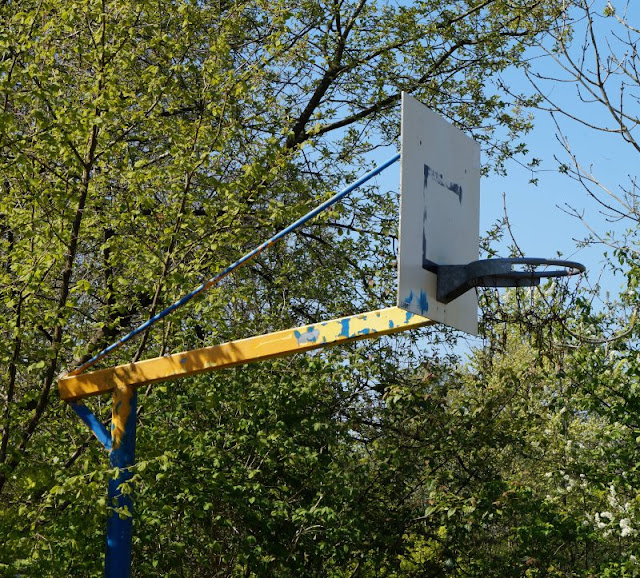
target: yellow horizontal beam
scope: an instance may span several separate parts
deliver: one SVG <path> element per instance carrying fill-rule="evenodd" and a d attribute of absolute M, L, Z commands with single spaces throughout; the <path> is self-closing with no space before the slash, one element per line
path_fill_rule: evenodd
<path fill-rule="evenodd" d="M 430 319 L 393 307 L 249 338 L 213 346 L 61 378 L 57 381 L 61 400 L 72 401 L 112 391 L 116 386 L 127 386 L 138 387 L 238 365 L 308 351 L 314 349 L 362 339 L 371 338 L 432 324 Z"/>

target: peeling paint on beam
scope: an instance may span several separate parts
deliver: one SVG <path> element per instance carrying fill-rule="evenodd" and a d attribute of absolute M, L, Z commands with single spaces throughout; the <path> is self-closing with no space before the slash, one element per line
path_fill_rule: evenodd
<path fill-rule="evenodd" d="M 389 334 L 433 324 L 430 319 L 409 313 L 397 307 L 393 307 L 244 339 L 209 347 L 61 378 L 58 383 L 59 393 L 62 400 L 71 401 L 110 392 L 117 387 L 137 387 L 258 361 L 307 351 L 323 347 Z"/>

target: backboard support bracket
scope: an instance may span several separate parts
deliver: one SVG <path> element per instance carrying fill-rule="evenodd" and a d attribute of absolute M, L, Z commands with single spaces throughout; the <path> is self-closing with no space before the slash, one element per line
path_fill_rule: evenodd
<path fill-rule="evenodd" d="M 585 266 L 579 263 L 565 260 L 537 258 L 499 258 L 493 259 L 478 260 L 464 265 L 437 265 L 433 263 L 425 263 L 422 268 L 437 273 L 437 300 L 442 303 L 447 304 L 475 287 L 525 287 L 538 286 L 543 278 L 561 277 L 575 275 L 585 271 Z M 536 271 L 535 268 L 543 266 L 560 267 L 559 269 Z M 526 266 L 529 270 L 522 271 L 514 270 L 513 266 Z"/>

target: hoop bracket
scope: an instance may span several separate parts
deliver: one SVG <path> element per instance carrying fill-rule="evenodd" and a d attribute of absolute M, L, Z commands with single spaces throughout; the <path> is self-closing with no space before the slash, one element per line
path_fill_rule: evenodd
<path fill-rule="evenodd" d="M 424 268 L 437 273 L 437 300 L 442 303 L 447 304 L 474 287 L 523 287 L 538 286 L 542 278 L 546 278 L 570 276 L 582 273 L 586 270 L 585 266 L 579 263 L 565 260 L 536 258 L 500 258 L 492 259 L 478 260 L 465 265 L 426 265 Z M 561 267 L 558 269 L 543 271 L 534 271 L 535 267 L 541 266 Z M 521 271 L 513 270 L 514 265 L 528 266 L 531 270 Z"/>

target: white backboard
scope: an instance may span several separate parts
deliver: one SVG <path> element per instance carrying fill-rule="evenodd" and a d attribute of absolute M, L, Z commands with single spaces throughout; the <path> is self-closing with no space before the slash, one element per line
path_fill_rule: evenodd
<path fill-rule="evenodd" d="M 423 264 L 435 270 L 434 265 L 461 265 L 477 260 L 479 253 L 479 219 L 480 147 L 476 142 L 412 97 L 403 93 L 402 100 L 400 211 L 398 307 L 471 334 L 477 334 L 478 303 L 475 290 L 471 290 L 446 305 L 436 300 L 437 275 L 424 268 Z"/>

